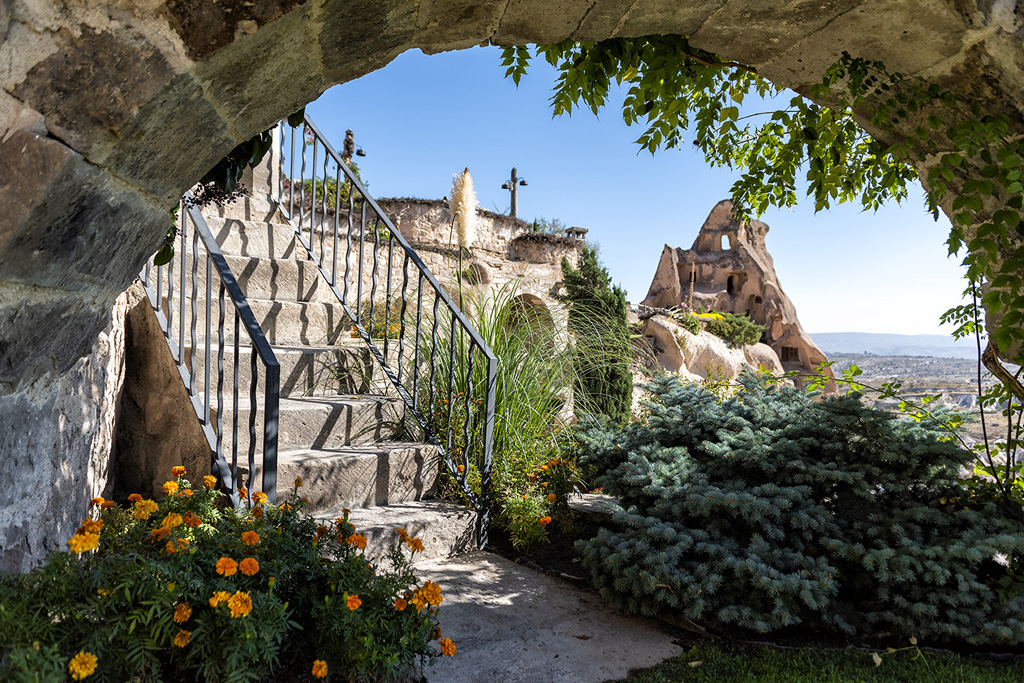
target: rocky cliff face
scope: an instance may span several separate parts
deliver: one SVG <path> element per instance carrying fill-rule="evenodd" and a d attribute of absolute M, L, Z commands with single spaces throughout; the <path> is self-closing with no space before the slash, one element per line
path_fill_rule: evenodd
<path fill-rule="evenodd" d="M 649 291 L 641 305 L 653 308 L 679 307 L 745 314 L 754 321 L 766 327 L 765 344 L 775 352 L 784 370 L 810 373 L 827 358 L 801 327 L 794 306 L 780 286 L 765 240 L 769 226 L 761 221 L 739 222 L 733 218 L 731 201 L 721 201 L 714 207 L 689 250 L 665 246 Z"/>

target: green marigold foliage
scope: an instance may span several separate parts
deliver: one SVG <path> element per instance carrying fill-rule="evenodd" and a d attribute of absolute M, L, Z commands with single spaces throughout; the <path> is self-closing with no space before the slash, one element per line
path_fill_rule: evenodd
<path fill-rule="evenodd" d="M 705 330 L 728 341 L 731 347 L 741 347 L 745 345 L 752 345 L 761 341 L 766 331 L 765 327 L 754 322 L 744 315 L 740 315 L 728 312 L 721 312 L 722 320 L 710 319 L 704 321 Z"/>
<path fill-rule="evenodd" d="M 576 334 L 576 343 L 584 345 L 576 360 L 576 406 L 586 412 L 606 415 L 616 422 L 624 422 L 629 419 L 632 400 L 633 383 L 629 367 L 630 351 L 625 294 L 620 287 L 612 285 L 608 271 L 598 263 L 596 251 L 586 247 L 581 254 L 576 268 L 571 267 L 567 259 L 562 260 L 562 272 L 567 293 L 556 298 L 569 306 L 568 328 Z"/>
<path fill-rule="evenodd" d="M 649 421 L 618 430 L 596 423 L 580 436 L 584 459 L 604 473 L 598 480 L 607 493 L 621 497 L 621 506 L 613 515 L 614 529 L 603 529 L 594 539 L 580 543 L 584 564 L 595 582 L 619 607 L 648 614 L 667 609 L 709 624 L 766 632 L 797 624 L 840 631 L 990 642 L 1020 642 L 1024 637 L 1024 596 L 1001 595 L 993 588 L 1007 570 L 996 558 L 1018 560 L 1024 550 L 1024 524 L 1001 514 L 994 504 L 973 501 L 957 478 L 973 455 L 936 438 L 935 424 L 896 419 L 861 404 L 857 396 L 824 399 L 747 374 L 737 395 L 724 401 L 673 376 L 653 381 Z"/>

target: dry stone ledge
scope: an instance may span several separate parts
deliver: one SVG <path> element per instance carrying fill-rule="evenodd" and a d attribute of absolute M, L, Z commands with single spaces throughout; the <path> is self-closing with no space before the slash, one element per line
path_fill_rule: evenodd
<path fill-rule="evenodd" d="M 484 43 L 519 44 L 664 34 L 686 35 L 692 45 L 750 65 L 777 84 L 806 93 L 843 51 L 884 62 L 889 69 L 953 91 L 986 112 L 1008 114 L 1012 136 L 1024 133 L 1024 55 L 1017 4 L 950 0 L 866 0 L 830 3 L 735 0 L 576 0 L 554 3 L 543 0 L 226 0 L 205 3 L 180 0 L 125 0 L 114 3 L 1 0 L 0 5 L 0 269 L 0 397 L 2 401 L 4 477 L 17 451 L 33 462 L 59 462 L 83 482 L 85 471 L 72 463 L 75 445 L 51 440 L 64 420 L 57 397 L 84 357 L 90 368 L 107 361 L 90 355 L 117 299 L 159 243 L 168 227 L 167 212 L 182 193 L 237 144 L 317 98 L 327 88 L 385 66 L 400 53 L 416 47 L 430 54 Z M 949 210 L 967 176 L 950 185 L 944 208 Z M 7 538 L 16 524 L 3 517 L 0 538 Z M 867 123 L 872 112 L 865 106 L 855 116 Z"/>

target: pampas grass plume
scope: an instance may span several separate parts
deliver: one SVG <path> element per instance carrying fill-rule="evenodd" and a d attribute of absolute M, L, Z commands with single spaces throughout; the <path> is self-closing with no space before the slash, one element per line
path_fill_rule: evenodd
<path fill-rule="evenodd" d="M 452 186 L 449 206 L 455 226 L 460 247 L 470 248 L 475 239 L 477 216 L 477 199 L 473 187 L 473 179 L 467 167 L 462 173 L 454 176 Z"/>

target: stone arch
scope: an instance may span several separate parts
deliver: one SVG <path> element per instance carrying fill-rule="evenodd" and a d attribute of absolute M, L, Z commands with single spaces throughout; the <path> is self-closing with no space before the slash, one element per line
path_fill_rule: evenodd
<path fill-rule="evenodd" d="M 471 285 L 487 285 L 492 283 L 492 277 L 489 269 L 479 262 L 473 262 L 466 270 L 466 282 Z"/>
<path fill-rule="evenodd" d="M 500 45 L 549 44 L 568 38 L 585 41 L 660 34 L 685 35 L 693 46 L 749 66 L 778 85 L 806 94 L 843 52 L 882 61 L 891 70 L 949 90 L 988 113 L 1005 113 L 1013 123 L 1008 137 L 1024 132 L 1024 49 L 1013 4 L 951 0 L 895 0 L 886 3 L 802 4 L 798 13 L 782 0 L 682 3 L 659 0 L 604 0 L 556 3 L 535 0 L 389 0 L 354 3 L 347 0 L 288 0 L 196 2 L 53 3 L 7 0 L 0 4 L 0 177 L 0 403 L 0 454 L 53 460 L 51 439 L 67 444 L 79 437 L 62 431 L 62 376 L 88 354 L 110 318 L 111 307 L 167 233 L 168 211 L 182 193 L 237 144 L 317 98 L 326 89 L 385 66 L 400 53 L 416 47 L 430 54 L 488 43 Z M 949 185 L 944 206 L 948 213 L 962 183 L 975 177 L 969 172 Z M 854 115 L 871 129 L 867 103 Z M 894 135 L 910 136 L 914 123 Z"/>
<path fill-rule="evenodd" d="M 509 304 L 508 324 L 517 329 L 535 330 L 539 331 L 552 329 L 555 323 L 552 314 L 544 300 L 534 294 L 524 293 L 514 296 Z"/>

